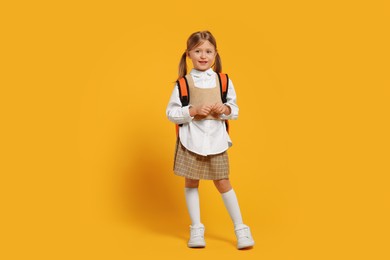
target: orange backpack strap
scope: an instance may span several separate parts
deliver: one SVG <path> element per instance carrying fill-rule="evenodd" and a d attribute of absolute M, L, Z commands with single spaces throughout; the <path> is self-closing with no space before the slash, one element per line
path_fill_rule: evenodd
<path fill-rule="evenodd" d="M 183 77 L 176 81 L 178 88 L 180 100 L 182 104 L 182 107 L 189 105 L 189 88 L 188 83 L 186 77 Z M 177 125 L 176 126 L 176 136 L 178 136 L 179 131 L 179 127 L 183 125 L 181 124 Z"/>
<path fill-rule="evenodd" d="M 221 73 L 217 73 L 217 74 L 219 78 L 221 94 L 222 103 L 226 103 L 227 101 L 227 96 L 229 83 L 229 79 L 227 74 Z M 229 134 L 229 124 L 228 120 L 225 120 L 226 129 Z"/>
<path fill-rule="evenodd" d="M 178 80 L 177 81 L 178 88 L 179 92 L 180 100 L 182 104 L 183 107 L 188 105 L 189 103 L 189 90 L 188 83 L 186 77 L 183 77 Z"/>
<path fill-rule="evenodd" d="M 227 74 L 221 73 L 217 73 L 219 80 L 220 84 L 221 96 L 222 102 L 225 103 L 227 102 L 227 97 L 228 89 L 229 79 Z"/>

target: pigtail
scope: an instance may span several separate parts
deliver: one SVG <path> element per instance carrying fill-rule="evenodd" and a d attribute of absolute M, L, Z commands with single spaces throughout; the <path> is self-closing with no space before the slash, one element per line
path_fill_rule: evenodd
<path fill-rule="evenodd" d="M 187 74 L 187 64 L 186 62 L 187 52 L 184 52 L 180 60 L 179 67 L 178 79 L 182 78 L 183 77 Z"/>
<path fill-rule="evenodd" d="M 222 64 L 221 59 L 218 52 L 217 53 L 215 59 L 214 67 L 214 71 L 217 73 L 221 73 L 222 71 Z"/>

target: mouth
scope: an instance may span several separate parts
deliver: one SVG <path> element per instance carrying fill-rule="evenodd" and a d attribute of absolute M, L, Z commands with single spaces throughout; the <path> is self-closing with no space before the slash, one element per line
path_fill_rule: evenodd
<path fill-rule="evenodd" d="M 200 64 L 204 65 L 208 63 L 207 61 L 199 61 Z"/>

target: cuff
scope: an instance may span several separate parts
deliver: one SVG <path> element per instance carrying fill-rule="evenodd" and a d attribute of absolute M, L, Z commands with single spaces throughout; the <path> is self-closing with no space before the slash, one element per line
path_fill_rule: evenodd
<path fill-rule="evenodd" d="M 231 107 L 227 104 L 223 104 L 228 107 L 229 107 L 230 111 L 230 114 L 229 115 L 221 114 L 220 117 L 222 119 L 229 119 L 231 117 L 232 113 L 233 112 Z"/>
<path fill-rule="evenodd" d="M 192 106 L 190 105 L 188 106 L 182 107 L 182 111 L 183 115 L 185 118 L 190 118 L 192 119 L 195 118 L 190 116 L 189 108 Z"/>

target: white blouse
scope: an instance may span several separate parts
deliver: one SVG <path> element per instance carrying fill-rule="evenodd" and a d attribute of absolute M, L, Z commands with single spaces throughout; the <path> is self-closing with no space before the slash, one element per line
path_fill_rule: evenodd
<path fill-rule="evenodd" d="M 205 156 L 224 152 L 233 144 L 226 130 L 226 126 L 224 121 L 214 120 L 193 120 L 189 113 L 189 106 L 182 107 L 177 84 L 176 84 L 171 96 L 166 110 L 166 114 L 169 120 L 176 124 L 184 124 L 179 129 L 179 137 L 182 144 L 185 148 L 197 154 Z M 192 69 L 190 73 L 194 81 L 195 86 L 201 88 L 211 88 L 216 86 L 216 74 L 211 68 L 206 71 L 200 71 Z M 231 108 L 231 114 L 227 116 L 222 114 L 220 119 L 233 120 L 238 119 L 238 113 L 239 109 L 236 103 L 236 93 L 232 82 L 229 78 L 229 83 L 227 97 L 227 102 L 224 104 Z"/>

